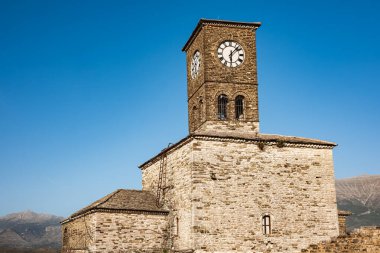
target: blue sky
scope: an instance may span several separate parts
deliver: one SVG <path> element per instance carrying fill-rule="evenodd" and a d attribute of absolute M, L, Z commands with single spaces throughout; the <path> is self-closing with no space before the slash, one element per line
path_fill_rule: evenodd
<path fill-rule="evenodd" d="M 26 1 L 0 0 L 0 187 L 0 215 L 27 209 L 66 216 L 118 188 L 141 188 L 141 175 L 137 166 L 156 154 L 170 142 L 175 142 L 187 135 L 186 77 L 185 56 L 181 49 L 200 18 L 221 19 L 241 21 L 261 21 L 262 25 L 257 32 L 260 122 L 262 132 L 317 138 L 336 142 L 340 145 L 334 150 L 336 177 L 343 178 L 366 174 L 380 174 L 379 135 L 380 81 L 380 1 L 343 1 L 223 1 Z"/>

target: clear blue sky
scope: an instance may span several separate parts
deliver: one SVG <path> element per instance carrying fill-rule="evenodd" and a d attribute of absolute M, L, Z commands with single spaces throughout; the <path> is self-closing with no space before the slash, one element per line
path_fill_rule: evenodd
<path fill-rule="evenodd" d="M 335 1 L 261 1 L 153 1 L 26 1 L 0 0 L 0 215 L 27 209 L 66 216 L 118 188 L 141 188 L 141 175 L 137 166 L 153 156 L 170 142 L 175 142 L 187 135 L 186 77 L 185 56 L 181 49 L 200 18 L 223 19 L 241 21 L 261 21 L 262 25 L 257 32 L 261 132 L 317 138 L 336 142 L 340 145 L 334 150 L 336 177 L 341 178 L 365 174 L 380 174 L 380 98 L 380 1 Z"/>

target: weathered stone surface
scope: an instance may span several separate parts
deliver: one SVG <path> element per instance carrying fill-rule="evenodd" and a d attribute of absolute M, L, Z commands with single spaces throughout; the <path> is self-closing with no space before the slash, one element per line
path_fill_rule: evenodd
<path fill-rule="evenodd" d="M 380 253 L 380 227 L 363 227 L 359 229 L 348 235 L 340 236 L 336 238 L 332 238 L 331 240 L 314 245 L 312 245 L 308 248 L 301 251 L 304 253 L 325 253 L 329 252 L 340 253 L 357 253 L 361 252 L 374 253 Z"/>
<path fill-rule="evenodd" d="M 68 252 L 85 253 L 89 252 L 88 249 L 90 247 L 95 231 L 95 222 L 94 215 L 93 214 L 84 216 L 62 225 L 62 238 L 63 242 L 62 253 Z"/>
<path fill-rule="evenodd" d="M 339 230 L 339 235 L 341 236 L 346 235 L 347 231 L 346 226 L 346 219 L 348 215 L 349 217 L 352 213 L 348 211 L 338 210 L 338 214 Z"/>
<path fill-rule="evenodd" d="M 256 133 L 259 131 L 258 100 L 257 83 L 256 43 L 255 26 L 240 26 L 209 22 L 204 22 L 202 27 L 192 42 L 186 50 L 187 54 L 188 105 L 189 117 L 189 129 L 190 133 L 196 132 L 198 133 L 211 130 L 215 132 L 233 132 L 237 130 Z M 237 42 L 244 48 L 245 54 L 245 58 L 244 62 L 241 66 L 234 68 L 227 67 L 220 62 L 217 56 L 217 50 L 220 44 L 227 40 L 232 40 Z M 222 94 L 227 95 L 228 99 L 227 112 L 227 119 L 222 121 L 218 120 L 217 115 L 217 97 Z M 190 73 L 191 59 L 196 51 L 201 52 L 201 66 L 199 75 L 193 79 Z M 244 96 L 244 116 L 239 119 L 235 119 L 235 98 L 239 95 Z"/>
<path fill-rule="evenodd" d="M 78 253 L 92 253 L 115 252 L 161 252 L 167 248 L 167 215 L 161 215 L 146 213 L 134 213 L 96 212 L 94 213 L 85 215 L 70 222 L 63 224 L 62 228 L 63 232 L 63 247 L 62 252 L 65 253 L 73 252 Z"/>
<path fill-rule="evenodd" d="M 166 193 L 166 206 L 173 211 L 173 216 L 179 217 L 179 236 L 170 237 L 176 250 L 185 250 L 191 248 L 199 252 L 226 252 L 230 251 L 241 252 L 263 252 L 269 249 L 273 252 L 298 252 L 312 243 L 317 243 L 338 235 L 338 225 L 334 181 L 332 153 L 331 148 L 299 147 L 285 143 L 283 147 L 267 144 L 262 151 L 255 143 L 243 143 L 229 139 L 212 140 L 196 138 L 167 154 L 167 179 L 169 186 Z M 157 184 L 160 160 L 157 160 L 143 168 L 143 189 L 153 191 Z M 261 219 L 264 214 L 270 214 L 272 219 L 272 234 L 263 236 Z M 173 222 L 170 227 L 176 227 Z M 168 221 L 175 222 L 175 218 Z"/>
<path fill-rule="evenodd" d="M 143 190 L 150 191 L 156 193 L 157 191 L 160 166 L 164 161 L 161 159 L 165 159 L 165 164 L 166 182 L 164 182 L 165 194 L 164 203 L 166 208 L 171 211 L 168 218 L 169 223 L 168 226 L 169 227 L 168 234 L 169 241 L 168 246 L 183 250 L 192 249 L 192 223 L 192 199 L 191 195 L 192 187 L 192 172 L 191 168 L 192 164 L 192 145 L 187 141 L 186 141 L 172 153 L 167 154 L 147 165 L 146 169 L 142 169 L 142 178 Z"/>

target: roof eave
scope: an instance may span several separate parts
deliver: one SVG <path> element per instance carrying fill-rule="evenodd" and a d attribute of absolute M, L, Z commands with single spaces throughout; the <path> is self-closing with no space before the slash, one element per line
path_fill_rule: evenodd
<path fill-rule="evenodd" d="M 120 213 L 124 212 L 141 213 L 161 214 L 167 215 L 170 211 L 166 210 L 155 210 L 135 209 L 121 209 L 103 208 L 92 208 L 82 213 L 79 213 L 64 220 L 60 222 L 61 225 L 77 219 L 86 215 L 98 212 L 111 212 Z"/>

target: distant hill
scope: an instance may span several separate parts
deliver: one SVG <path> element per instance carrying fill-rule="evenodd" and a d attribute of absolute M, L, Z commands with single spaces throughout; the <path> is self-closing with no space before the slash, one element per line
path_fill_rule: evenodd
<path fill-rule="evenodd" d="M 380 175 L 365 175 L 367 176 L 362 176 L 345 179 L 336 180 L 337 201 L 339 210 L 350 210 L 353 214 L 347 218 L 348 229 L 352 230 L 361 226 L 368 226 L 375 225 L 380 226 Z"/>
<path fill-rule="evenodd" d="M 61 246 L 61 234 L 59 222 L 64 218 L 46 214 L 39 214 L 29 211 L 24 212 L 15 213 L 0 217 L 0 252 L 4 253 L 9 252 L 56 252 Z"/>

